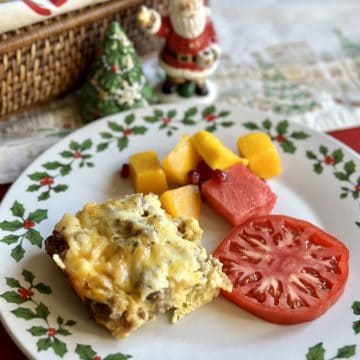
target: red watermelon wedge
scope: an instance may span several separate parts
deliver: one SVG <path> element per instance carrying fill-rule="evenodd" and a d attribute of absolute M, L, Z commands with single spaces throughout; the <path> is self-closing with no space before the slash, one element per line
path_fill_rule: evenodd
<path fill-rule="evenodd" d="M 269 214 L 275 205 L 276 200 L 276 196 L 265 182 L 255 175 L 245 166 L 239 163 L 226 170 L 227 176 L 227 181 L 223 182 L 216 179 L 211 179 L 203 183 L 201 187 L 201 191 L 210 205 L 232 225 L 237 225 L 242 223 L 251 217 L 265 215 Z"/>

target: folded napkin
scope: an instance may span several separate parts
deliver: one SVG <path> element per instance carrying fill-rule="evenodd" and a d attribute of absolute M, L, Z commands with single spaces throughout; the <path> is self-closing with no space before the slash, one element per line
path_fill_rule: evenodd
<path fill-rule="evenodd" d="M 43 21 L 48 18 L 92 5 L 98 3 L 109 1 L 110 0 L 4 0 L 0 1 L 0 33 L 6 32 L 11 30 L 15 30 L 22 27 Z"/>

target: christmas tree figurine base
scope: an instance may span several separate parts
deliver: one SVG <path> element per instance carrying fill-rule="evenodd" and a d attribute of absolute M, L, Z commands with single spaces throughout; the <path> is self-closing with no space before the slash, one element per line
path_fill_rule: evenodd
<path fill-rule="evenodd" d="M 167 104 L 168 103 L 186 103 L 195 102 L 201 104 L 208 104 L 213 103 L 216 99 L 218 95 L 218 89 L 214 82 L 210 80 L 206 80 L 206 85 L 209 93 L 205 96 L 201 96 L 194 94 L 191 88 L 192 84 L 184 84 L 183 95 L 179 95 L 178 90 L 173 93 L 169 94 L 165 94 L 162 90 L 163 83 L 159 83 L 155 89 L 156 96 L 159 102 Z M 189 92 L 189 96 L 184 96 L 188 90 Z M 188 86 L 191 89 L 187 89 Z"/>

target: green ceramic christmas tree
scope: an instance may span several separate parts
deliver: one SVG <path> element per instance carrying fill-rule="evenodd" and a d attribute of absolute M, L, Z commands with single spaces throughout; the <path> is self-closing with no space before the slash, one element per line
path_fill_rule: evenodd
<path fill-rule="evenodd" d="M 144 76 L 142 68 L 138 57 L 132 44 L 118 22 L 112 22 L 105 36 L 102 46 L 99 58 L 93 64 L 86 82 L 81 91 L 82 105 L 82 113 L 85 121 L 91 121 L 101 117 L 122 111 L 135 108 L 143 107 L 153 102 L 154 96 L 153 90 Z"/>

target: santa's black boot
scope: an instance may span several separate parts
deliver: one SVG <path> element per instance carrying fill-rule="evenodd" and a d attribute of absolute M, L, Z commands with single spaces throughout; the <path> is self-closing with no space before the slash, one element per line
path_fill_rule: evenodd
<path fill-rule="evenodd" d="M 201 85 L 197 84 L 195 89 L 195 93 L 199 96 L 207 96 L 209 94 L 209 90 L 205 83 Z"/>
<path fill-rule="evenodd" d="M 176 85 L 170 81 L 166 79 L 162 85 L 161 89 L 162 93 L 166 94 L 170 94 L 175 93 L 176 89 Z"/>

